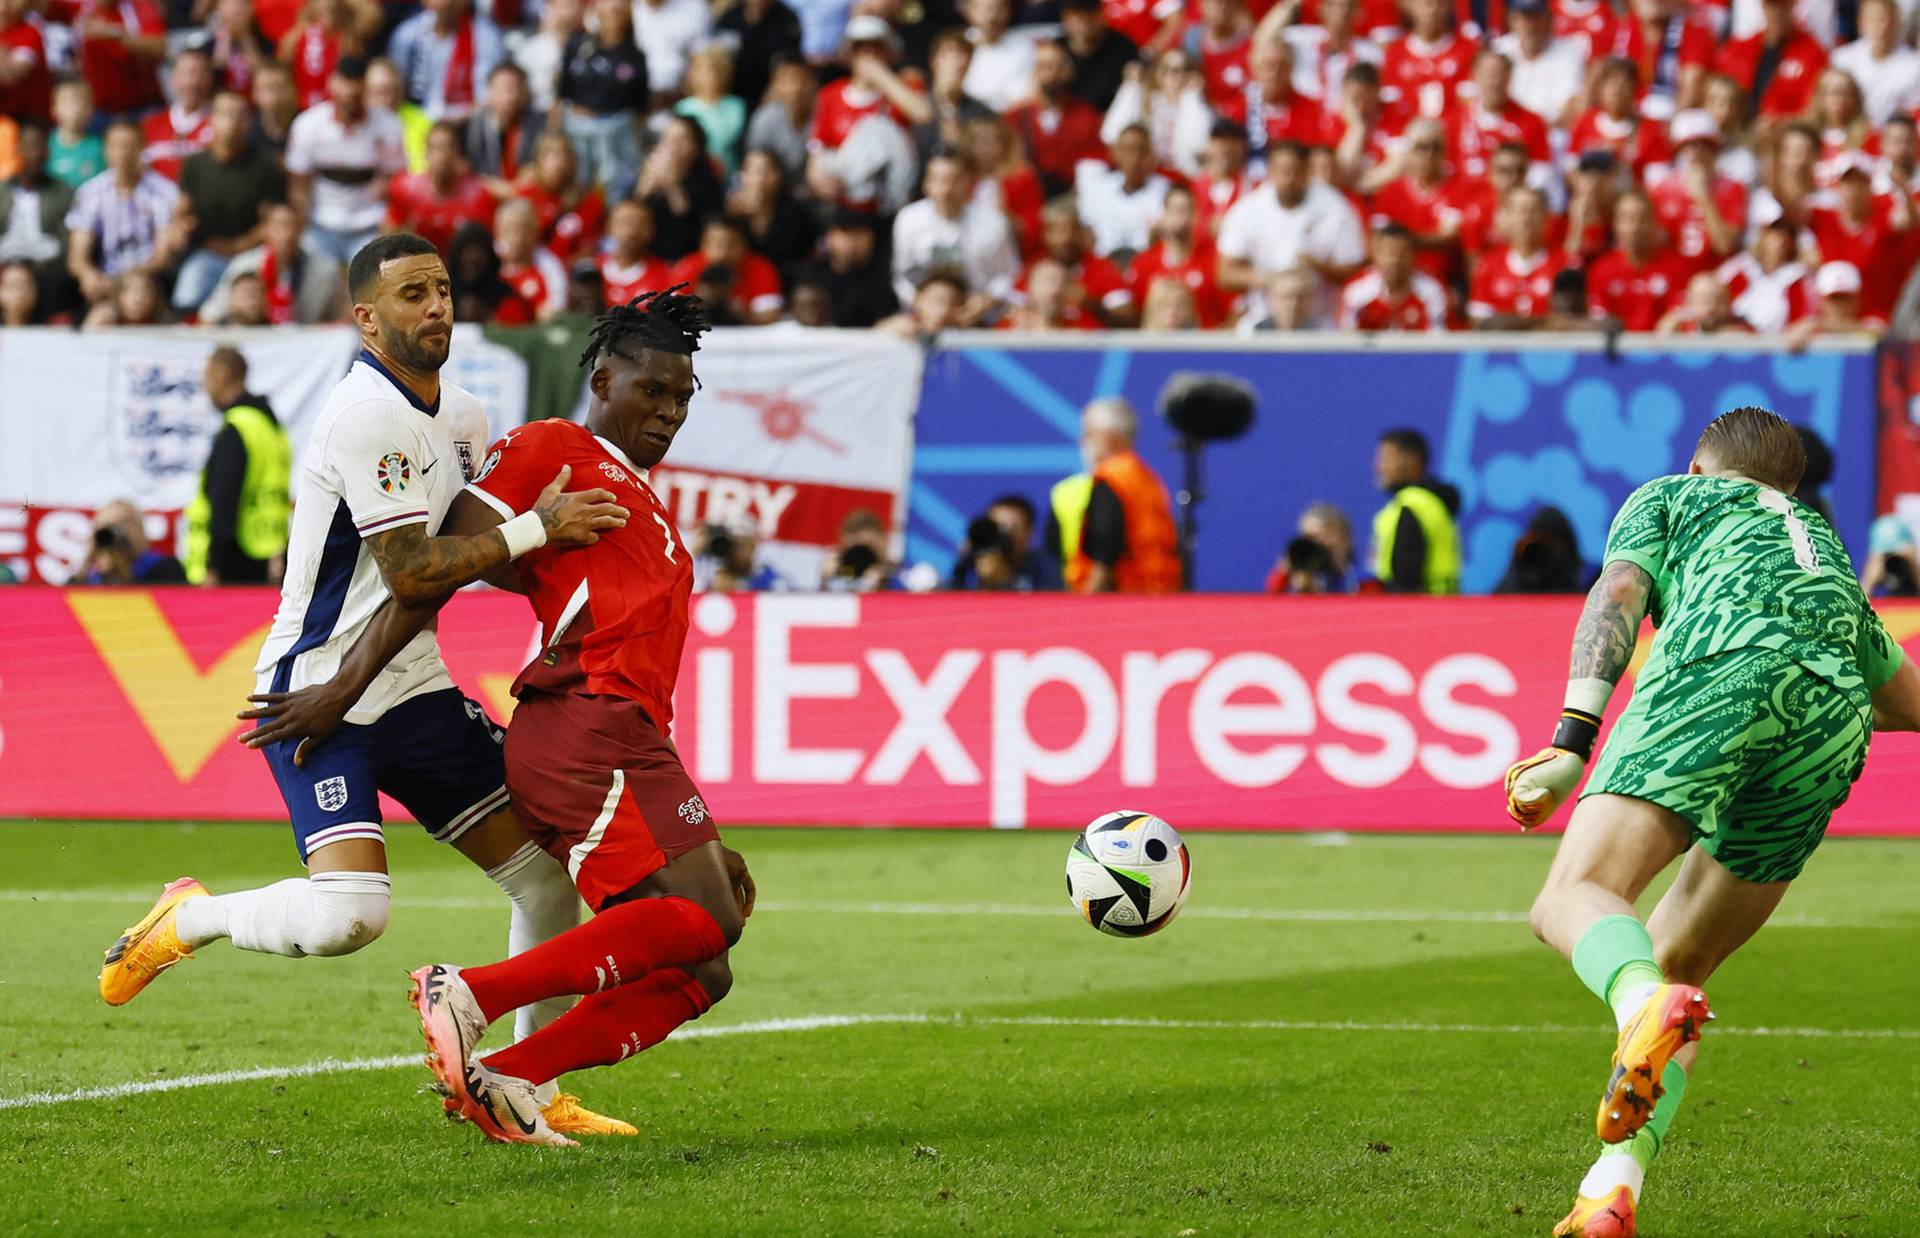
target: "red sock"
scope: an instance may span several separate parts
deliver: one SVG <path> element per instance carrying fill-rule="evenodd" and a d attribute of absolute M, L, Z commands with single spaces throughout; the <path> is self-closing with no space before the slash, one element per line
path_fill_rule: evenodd
<path fill-rule="evenodd" d="M 694 966 L 725 953 L 727 943 L 715 919 L 697 904 L 679 897 L 637 899 L 605 910 L 588 921 L 522 953 L 495 964 L 462 969 L 461 974 L 489 1021 L 526 1005 L 561 995 L 594 993 L 636 981 L 659 969 Z"/>
<path fill-rule="evenodd" d="M 712 1004 L 702 984 L 678 968 L 662 968 L 637 981 L 584 998 L 575 1008 L 534 1034 L 483 1059 L 487 1067 L 540 1085 L 570 1071 L 613 1064 L 657 1044 L 678 1026 L 703 1014 Z"/>

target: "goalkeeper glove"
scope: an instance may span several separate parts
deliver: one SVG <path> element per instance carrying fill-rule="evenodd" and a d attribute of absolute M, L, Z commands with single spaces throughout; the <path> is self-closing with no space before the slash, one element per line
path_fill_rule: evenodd
<path fill-rule="evenodd" d="M 1545 823 L 1577 787 L 1585 770 L 1585 761 L 1575 753 L 1551 746 L 1511 766 L 1505 777 L 1508 814 L 1526 831 Z"/>

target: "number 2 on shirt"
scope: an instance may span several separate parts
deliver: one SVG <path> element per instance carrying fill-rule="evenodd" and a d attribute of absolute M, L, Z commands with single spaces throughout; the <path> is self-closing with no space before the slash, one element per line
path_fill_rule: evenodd
<path fill-rule="evenodd" d="M 1755 498 L 1763 508 L 1781 515 L 1793 548 L 1795 563 L 1806 572 L 1819 575 L 1822 569 L 1817 549 L 1813 544 L 1806 527 L 1795 512 L 1788 497 L 1776 490 L 1762 488 Z"/>

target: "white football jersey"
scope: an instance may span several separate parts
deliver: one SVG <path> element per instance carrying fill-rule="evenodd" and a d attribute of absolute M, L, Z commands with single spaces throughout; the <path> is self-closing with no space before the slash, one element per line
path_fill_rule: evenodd
<path fill-rule="evenodd" d="M 485 413 L 474 395 L 443 380 L 437 407 L 425 406 L 365 350 L 330 394 L 311 432 L 297 480 L 282 596 L 274 622 L 256 665 L 256 691 L 292 691 L 329 680 L 389 594 L 377 565 L 361 539 L 416 522 L 437 531 L 450 504 L 472 476 L 489 434 Z M 453 687 L 439 653 L 434 628 L 419 633 L 372 683 L 345 720 L 365 725 L 414 695 Z"/>

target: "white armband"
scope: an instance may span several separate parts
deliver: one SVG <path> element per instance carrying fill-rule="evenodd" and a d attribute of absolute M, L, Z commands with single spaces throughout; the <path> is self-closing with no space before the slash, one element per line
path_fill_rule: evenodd
<path fill-rule="evenodd" d="M 544 546 L 547 541 L 547 531 L 539 513 L 530 511 L 514 517 L 497 526 L 505 541 L 511 559 L 517 559 L 525 554 Z"/>

